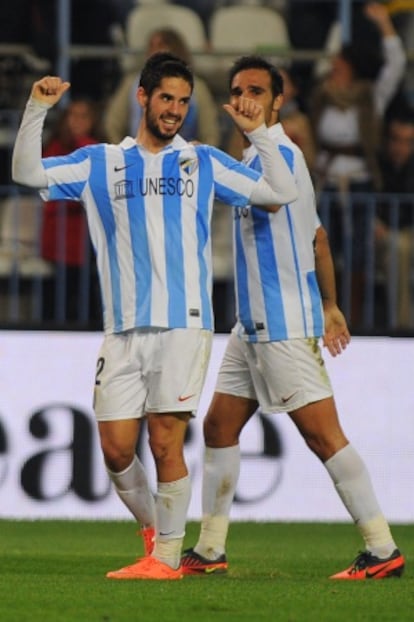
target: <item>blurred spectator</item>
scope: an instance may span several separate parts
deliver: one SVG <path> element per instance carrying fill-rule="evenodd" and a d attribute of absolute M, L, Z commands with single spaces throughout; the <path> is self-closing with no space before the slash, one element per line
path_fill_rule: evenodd
<path fill-rule="evenodd" d="M 55 275 L 50 288 L 46 288 L 44 307 L 45 319 L 59 318 L 71 321 L 88 318 L 81 318 L 81 308 L 87 308 L 88 297 L 90 309 L 89 317 L 96 320 L 100 317 L 100 301 L 88 233 L 85 213 L 81 204 L 76 201 L 49 201 L 44 204 L 41 247 L 42 257 L 53 264 L 55 268 Z M 101 140 L 98 110 L 95 103 L 86 98 L 72 100 L 63 111 L 58 119 L 43 153 L 43 157 L 49 157 L 68 154 L 76 149 L 89 144 L 95 144 Z"/>
<path fill-rule="evenodd" d="M 136 94 L 139 82 L 139 77 L 136 70 L 125 75 L 118 88 L 108 102 L 104 117 L 105 132 L 110 142 L 118 143 L 127 135 L 135 136 L 140 120 L 141 110 L 136 101 Z M 218 108 L 206 83 L 202 78 L 195 76 L 193 95 L 191 101 L 189 111 L 180 133 L 186 140 L 196 140 L 217 146 L 220 142 L 220 134 L 218 120 Z M 150 34 L 146 47 L 145 54 L 146 58 L 159 51 L 169 51 L 191 65 L 191 54 L 186 43 L 176 31 L 166 28 L 162 28 Z"/>
<path fill-rule="evenodd" d="M 414 50 L 414 0 L 379 0 L 391 17 L 394 27 L 402 42 L 406 52 Z M 375 48 L 381 47 L 381 39 L 379 30 L 372 21 L 367 19 L 365 13 L 365 0 L 355 0 L 351 5 L 351 16 L 350 33 L 353 41 L 364 41 L 365 46 Z M 342 26 L 338 18 L 331 25 L 323 48 L 328 57 L 319 59 L 314 67 L 314 75 L 320 77 L 329 70 L 330 64 L 329 58 L 338 53 L 340 50 L 343 39 Z M 414 63 L 408 63 L 400 87 L 414 100 Z"/>
<path fill-rule="evenodd" d="M 413 303 L 414 273 L 414 109 L 408 108 L 399 111 L 387 124 L 384 144 L 379 153 L 379 162 L 383 180 L 383 192 L 394 196 L 384 196 L 375 230 L 379 263 L 386 276 L 386 285 L 388 297 L 388 315 L 393 328 L 405 329 L 414 327 L 414 307 Z M 398 204 L 394 201 L 398 196 Z"/>
<path fill-rule="evenodd" d="M 341 258 L 346 261 L 344 249 L 349 240 L 352 244 L 354 265 L 352 300 L 355 304 L 351 318 L 355 323 L 360 319 L 358 306 L 362 290 L 364 276 L 362 272 L 366 235 L 366 213 L 363 196 L 353 201 L 352 214 L 347 210 L 346 193 L 365 193 L 381 189 L 381 177 L 376 155 L 381 135 L 380 124 L 386 108 L 397 90 L 403 76 L 406 59 L 401 41 L 384 6 L 378 3 L 367 3 L 364 9 L 366 17 L 376 25 L 382 37 L 382 56 L 370 46 L 365 46 L 363 41 L 344 46 L 333 59 L 331 72 L 315 87 L 310 99 L 310 110 L 317 148 L 316 164 L 313 174 L 318 192 L 338 193 L 339 202 L 330 213 L 329 231 L 334 258 L 338 263 Z"/>
<path fill-rule="evenodd" d="M 366 189 L 381 188 L 375 156 L 375 152 L 380 138 L 380 122 L 387 106 L 396 92 L 403 76 L 406 60 L 401 41 L 396 32 L 385 8 L 380 3 L 368 3 L 364 13 L 376 24 L 382 35 L 382 46 L 383 58 L 374 50 L 365 47 L 364 42 L 357 42 L 343 47 L 333 60 L 331 72 L 315 88 L 311 96 L 310 104 L 318 151 L 316 167 L 320 183 L 338 187 L 339 180 L 348 184 L 367 184 Z"/>
<path fill-rule="evenodd" d="M 414 193 L 414 109 L 409 107 L 396 112 L 393 118 L 389 120 L 386 128 L 385 137 L 385 148 L 380 150 L 379 155 L 379 159 L 383 180 L 383 191 L 394 193 Z"/>

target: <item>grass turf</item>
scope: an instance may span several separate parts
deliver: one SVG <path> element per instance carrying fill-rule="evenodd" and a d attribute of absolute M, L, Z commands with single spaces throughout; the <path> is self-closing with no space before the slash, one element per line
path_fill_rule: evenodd
<path fill-rule="evenodd" d="M 142 543 L 135 535 L 135 524 L 130 522 L 51 521 L 18 521 L 0 520 L 0 552 L 1 560 L 0 595 L 0 621 L 5 622 L 130 622 L 134 621 L 187 622 L 248 622 L 265 621 L 296 622 L 367 622 L 410 621 L 414 619 L 414 568 L 410 562 L 414 557 L 414 525 L 398 525 L 393 527 L 393 535 L 406 556 L 407 566 L 403 578 L 378 581 L 348 582 L 329 581 L 329 575 L 348 566 L 362 545 L 353 525 L 311 523 L 232 523 L 228 541 L 229 573 L 221 576 L 186 577 L 181 581 L 111 581 L 105 578 L 106 571 L 128 564 L 142 554 Z M 187 527 L 185 547 L 194 544 L 199 526 L 191 522 Z"/>

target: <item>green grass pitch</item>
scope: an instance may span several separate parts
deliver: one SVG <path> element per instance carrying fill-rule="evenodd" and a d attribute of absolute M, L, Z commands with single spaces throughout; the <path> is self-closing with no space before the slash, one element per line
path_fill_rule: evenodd
<path fill-rule="evenodd" d="M 353 525 L 316 523 L 232 523 L 228 541 L 229 573 L 221 576 L 186 577 L 181 581 L 112 581 L 105 578 L 106 572 L 132 562 L 143 553 L 141 541 L 136 535 L 136 525 L 130 522 L 50 521 L 22 521 L 0 520 L 0 621 L 5 622 L 191 622 L 280 622 L 411 622 L 414 618 L 414 554 L 414 525 L 393 525 L 393 534 L 406 558 L 406 569 L 403 577 L 379 581 L 341 582 L 329 580 L 329 575 L 348 566 L 363 545 Z M 184 546 L 193 546 L 198 532 L 198 524 L 189 523 Z"/>

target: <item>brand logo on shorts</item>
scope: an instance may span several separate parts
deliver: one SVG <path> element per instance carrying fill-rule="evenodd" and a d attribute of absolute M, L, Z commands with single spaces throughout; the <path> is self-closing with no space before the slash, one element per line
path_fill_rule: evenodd
<path fill-rule="evenodd" d="M 296 392 L 293 393 L 287 397 L 282 397 L 282 403 L 284 403 L 284 404 L 288 402 L 294 397 Z"/>
<path fill-rule="evenodd" d="M 196 394 L 189 394 L 191 395 L 180 396 L 178 397 L 178 401 L 181 402 L 187 401 L 188 400 L 194 396 Z"/>

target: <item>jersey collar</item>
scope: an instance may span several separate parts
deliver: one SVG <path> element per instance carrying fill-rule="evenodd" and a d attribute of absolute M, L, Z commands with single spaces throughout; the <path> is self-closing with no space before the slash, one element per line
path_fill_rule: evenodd
<path fill-rule="evenodd" d="M 167 151 L 169 150 L 174 151 L 181 150 L 185 147 L 188 146 L 188 142 L 184 139 L 178 134 L 173 138 L 172 142 L 160 151 Z M 137 145 L 136 140 L 130 136 L 126 136 L 120 143 L 120 147 L 124 149 L 128 149 L 134 146 L 138 146 L 139 148 L 143 148 L 139 145 Z"/>

